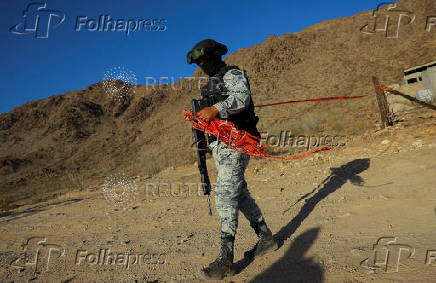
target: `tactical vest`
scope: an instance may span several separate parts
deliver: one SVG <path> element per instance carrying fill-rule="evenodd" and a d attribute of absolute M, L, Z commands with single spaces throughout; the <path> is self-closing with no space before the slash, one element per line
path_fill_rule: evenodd
<path fill-rule="evenodd" d="M 224 100 L 230 96 L 226 94 L 228 91 L 225 86 L 223 80 L 224 75 L 230 70 L 236 69 L 241 70 L 236 66 L 225 66 L 214 76 L 210 78 L 209 82 L 201 89 L 201 96 L 208 101 L 208 106 L 213 106 L 214 104 Z M 250 102 L 249 106 L 242 111 L 238 113 L 229 115 L 227 119 L 236 125 L 239 129 L 244 130 L 251 134 L 260 138 L 260 134 L 256 127 L 256 125 L 259 120 L 259 118 L 255 115 L 254 106 L 251 95 L 251 90 L 250 93 Z M 248 88 L 250 91 L 250 86 L 247 77 Z M 243 72 L 243 73 L 245 77 L 245 72 Z"/>

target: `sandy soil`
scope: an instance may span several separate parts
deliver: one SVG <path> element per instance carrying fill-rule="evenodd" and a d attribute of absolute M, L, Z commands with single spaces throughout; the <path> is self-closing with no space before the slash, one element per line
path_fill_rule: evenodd
<path fill-rule="evenodd" d="M 280 246 L 278 250 L 260 258 L 252 259 L 244 257 L 244 252 L 250 250 L 257 240 L 247 220 L 241 215 L 236 239 L 235 262 L 238 274 L 224 281 L 237 282 L 436 282 L 436 231 L 433 225 L 436 218 L 436 131 L 434 117 L 430 117 L 422 124 L 396 127 L 354 138 L 343 148 L 311 156 L 299 161 L 251 160 L 246 175 L 250 191 L 263 211 L 264 215 Z M 166 282 L 200 282 L 198 270 L 214 259 L 219 251 L 219 218 L 214 210 L 212 217 L 208 215 L 205 197 L 197 194 L 196 187 L 179 191 L 180 185 L 199 182 L 198 169 L 193 165 L 168 169 L 151 178 L 139 176 L 135 179 L 137 188 L 135 201 L 117 207 L 105 200 L 100 183 L 81 192 L 74 192 L 51 201 L 23 207 L 1 214 L 0 255 L 0 277 L 3 281 L 72 282 L 95 281 Z M 209 158 L 211 179 L 215 180 L 216 172 Z M 118 261 L 111 265 L 114 256 Z"/>

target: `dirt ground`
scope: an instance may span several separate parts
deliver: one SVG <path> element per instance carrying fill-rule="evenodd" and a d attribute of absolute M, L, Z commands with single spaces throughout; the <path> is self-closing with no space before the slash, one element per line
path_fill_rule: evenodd
<path fill-rule="evenodd" d="M 223 281 L 230 282 L 436 282 L 436 231 L 433 225 L 436 218 L 436 115 L 432 114 L 413 125 L 403 124 L 350 139 L 345 147 L 314 155 L 295 161 L 263 160 L 251 159 L 246 175 L 250 192 L 260 207 L 280 246 L 278 250 L 254 260 L 243 255 L 255 244 L 257 239 L 247 220 L 241 214 L 235 248 L 235 264 L 238 274 Z M 198 170 L 195 165 L 167 169 L 152 177 L 135 176 L 136 192 L 134 201 L 117 206 L 107 201 L 102 192 L 102 184 L 96 184 L 84 191 L 71 193 L 47 202 L 22 207 L 0 214 L 0 278 L 5 282 L 69 282 L 102 281 L 157 282 L 201 282 L 198 270 L 212 261 L 219 252 L 219 218 L 215 211 L 209 217 L 205 197 L 198 193 L 195 183 L 199 182 Z M 208 160 L 211 179 L 215 180 L 216 172 L 211 159 Z"/>

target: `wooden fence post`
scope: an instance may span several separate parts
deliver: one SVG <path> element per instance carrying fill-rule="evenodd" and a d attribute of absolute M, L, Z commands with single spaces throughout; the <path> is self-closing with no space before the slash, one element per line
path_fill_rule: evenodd
<path fill-rule="evenodd" d="M 376 92 L 376 96 L 378 104 L 381 117 L 382 125 L 382 129 L 393 124 L 391 120 L 391 116 L 389 112 L 389 108 L 386 96 L 384 92 L 381 88 L 379 84 L 379 82 L 377 78 L 373 76 L 372 78 L 375 88 Z"/>

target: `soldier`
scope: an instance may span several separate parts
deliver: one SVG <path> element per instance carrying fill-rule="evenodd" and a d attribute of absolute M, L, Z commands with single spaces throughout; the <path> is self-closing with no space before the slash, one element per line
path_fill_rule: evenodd
<path fill-rule="evenodd" d="M 274 239 L 264 220 L 261 211 L 248 191 L 244 175 L 250 156 L 231 149 L 221 141 L 209 136 L 209 144 L 218 173 L 215 192 L 215 207 L 221 219 L 221 250 L 217 259 L 199 272 L 207 279 L 221 279 L 235 273 L 233 266 L 235 236 L 238 224 L 238 211 L 240 210 L 249 221 L 251 226 L 259 237 L 258 241 L 253 250 L 256 257 L 278 248 L 277 244 Z M 210 96 L 217 97 L 214 104 L 199 111 L 197 117 L 207 122 L 215 118 L 227 120 L 233 122 L 237 127 L 259 137 L 261 136 L 256 127 L 259 118 L 255 114 L 248 81 L 245 73 L 236 66 L 227 66 L 220 56 L 228 52 L 226 46 L 211 39 L 207 39 L 197 43 L 187 55 L 188 64 L 196 63 L 210 78 L 207 85 L 201 89 L 201 97 Z M 182 114 L 184 119 L 188 120 L 186 116 Z"/>

